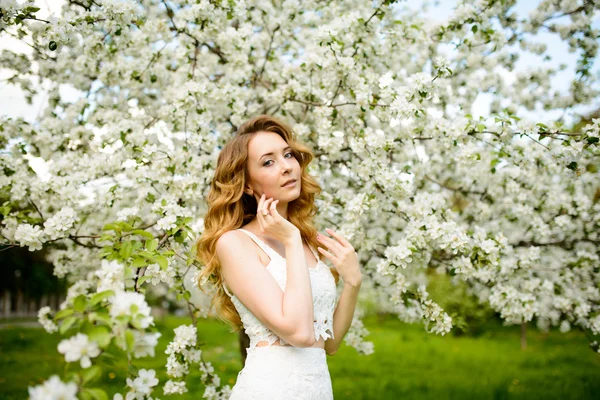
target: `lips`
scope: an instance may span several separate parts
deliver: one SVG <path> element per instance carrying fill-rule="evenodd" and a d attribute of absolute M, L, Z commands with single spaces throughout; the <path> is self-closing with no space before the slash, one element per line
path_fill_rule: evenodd
<path fill-rule="evenodd" d="M 291 179 L 287 181 L 282 185 L 282 187 L 292 182 L 294 182 L 297 180 L 295 179 Z"/>

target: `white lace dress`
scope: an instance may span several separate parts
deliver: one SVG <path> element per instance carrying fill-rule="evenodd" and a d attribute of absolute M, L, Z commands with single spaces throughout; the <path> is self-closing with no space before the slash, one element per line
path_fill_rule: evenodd
<path fill-rule="evenodd" d="M 271 399 L 276 400 L 324 400 L 333 399 L 332 385 L 327 363 L 325 350 L 320 348 L 302 348 L 290 346 L 287 342 L 277 336 L 259 321 L 224 285 L 224 289 L 230 297 L 240 316 L 246 333 L 250 339 L 250 346 L 247 350 L 247 358 L 244 368 L 239 372 L 237 380 L 232 390 L 231 400 Z M 320 260 L 315 250 L 310 248 L 318 262 L 314 268 L 309 268 L 309 272 L 313 299 L 315 340 L 319 340 L 321 336 L 326 340 L 333 337 L 333 316 L 336 300 L 336 286 L 334 278 L 328 266 Z M 269 257 L 271 261 L 266 267 L 284 292 L 286 284 L 286 260 L 251 232 L 240 228 L 240 230 L 248 234 Z M 257 347 L 256 344 L 264 341 L 268 342 L 268 346 Z M 278 340 L 282 346 L 271 346 Z"/>

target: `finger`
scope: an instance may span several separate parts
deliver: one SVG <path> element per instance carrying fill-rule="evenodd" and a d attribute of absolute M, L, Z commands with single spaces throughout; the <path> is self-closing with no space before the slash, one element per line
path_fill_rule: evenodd
<path fill-rule="evenodd" d="M 263 193 L 260 198 L 257 206 L 257 210 L 256 213 L 257 219 L 261 228 L 261 231 L 264 230 L 265 222 L 264 217 L 262 212 L 262 208 L 264 203 L 265 197 L 264 193 Z"/>
<path fill-rule="evenodd" d="M 336 239 L 337 239 L 340 244 L 345 247 L 345 246 L 352 247 L 351 243 L 348 241 L 342 236 L 338 234 L 332 230 L 328 228 L 324 229 L 332 236 Z"/>
<path fill-rule="evenodd" d="M 257 210 L 256 219 L 258 220 L 260 227 L 260 231 L 263 232 L 265 228 L 266 224 L 266 222 L 264 219 L 264 217 L 260 209 Z"/>
<path fill-rule="evenodd" d="M 321 234 L 320 234 L 318 239 L 316 240 L 319 240 L 321 244 L 325 245 L 330 250 L 336 254 L 338 257 L 340 252 L 341 253 L 343 249 L 341 245 L 333 239 Z"/>
<path fill-rule="evenodd" d="M 263 192 L 260 197 L 257 204 L 257 214 L 261 209 L 262 205 L 264 201 L 264 196 L 265 196 Z"/>
<path fill-rule="evenodd" d="M 317 247 L 317 250 L 331 261 L 333 262 L 335 258 L 336 260 L 337 258 L 335 256 L 321 247 Z"/>
<path fill-rule="evenodd" d="M 276 208 L 278 201 L 279 203 L 279 198 L 278 200 L 273 201 L 270 206 L 270 211 L 273 216 L 277 215 L 278 217 L 279 215 Z"/>
<path fill-rule="evenodd" d="M 269 212 L 269 208 L 273 199 L 274 198 L 270 198 L 264 202 L 263 209 L 263 213 L 267 213 Z"/>

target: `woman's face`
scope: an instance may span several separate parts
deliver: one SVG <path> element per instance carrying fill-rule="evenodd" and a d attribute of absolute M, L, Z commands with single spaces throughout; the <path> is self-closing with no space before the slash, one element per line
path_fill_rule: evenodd
<path fill-rule="evenodd" d="M 255 198 L 259 198 L 264 193 L 267 199 L 271 197 L 275 200 L 279 199 L 281 203 L 288 203 L 299 197 L 301 189 L 301 171 L 299 162 L 294 156 L 291 149 L 282 137 L 272 132 L 261 131 L 254 134 L 248 145 L 248 170 L 250 178 L 248 184 Z M 284 183 L 291 179 L 296 179 L 295 185 L 283 187 Z M 246 187 L 246 193 L 250 192 Z"/>

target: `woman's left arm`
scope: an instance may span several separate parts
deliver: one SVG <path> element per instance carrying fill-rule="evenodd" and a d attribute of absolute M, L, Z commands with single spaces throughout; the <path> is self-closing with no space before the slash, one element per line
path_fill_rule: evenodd
<path fill-rule="evenodd" d="M 334 312 L 333 319 L 333 334 L 334 338 L 329 339 L 325 341 L 325 350 L 328 355 L 332 355 L 336 353 L 340 346 L 343 338 L 351 326 L 360 288 L 362 281 L 362 275 L 358 261 L 358 256 L 351 244 L 342 236 L 329 229 L 325 229 L 333 238 L 326 237 L 320 234 L 316 236 L 318 241 L 328 247 L 329 252 L 320 247 L 317 249 L 326 257 L 331 261 L 342 278 L 344 283 L 343 289 Z"/>
<path fill-rule="evenodd" d="M 362 280 L 357 283 L 351 284 L 344 282 L 344 286 L 333 316 L 333 338 L 327 339 L 325 342 L 325 350 L 327 355 L 334 355 L 340 347 L 343 338 L 350 328 L 354 313 L 360 287 Z"/>

